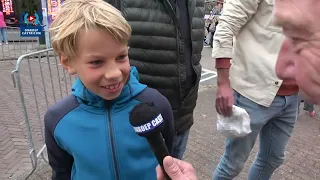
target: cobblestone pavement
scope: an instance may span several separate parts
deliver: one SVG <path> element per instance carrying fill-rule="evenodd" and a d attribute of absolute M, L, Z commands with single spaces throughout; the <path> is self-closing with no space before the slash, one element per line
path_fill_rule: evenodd
<path fill-rule="evenodd" d="M 23 179 L 27 172 L 31 170 L 31 162 L 29 156 L 26 126 L 18 92 L 12 85 L 12 79 L 10 75 L 11 70 L 13 70 L 15 61 L 0 62 L 0 77 L 1 81 L 0 92 L 0 180 L 15 179 Z M 215 86 L 210 85 L 206 86 L 201 86 L 199 96 L 198 102 L 195 113 L 195 123 L 192 128 L 186 153 L 184 159 L 194 165 L 198 174 L 199 180 L 209 180 L 223 152 L 224 146 L 224 138 L 216 130 L 216 114 L 214 108 L 214 97 L 216 90 Z M 43 144 L 41 141 L 41 123 L 37 120 L 42 118 L 47 107 L 54 103 L 53 97 L 60 98 L 59 83 L 60 81 L 62 95 L 66 94 L 65 90 L 70 88 L 70 78 L 64 76 L 60 67 L 58 67 L 60 79 L 55 65 L 50 70 L 47 63 L 41 63 L 41 70 L 36 59 L 32 59 L 29 64 L 24 62 L 21 67 L 21 77 L 27 109 L 30 121 L 33 138 L 35 142 L 36 150 L 39 150 Z M 274 173 L 273 180 L 283 180 L 287 179 L 298 180 L 313 180 L 320 179 L 320 119 L 318 115 L 314 118 L 310 118 L 301 112 L 292 138 L 290 141 L 286 155 L 286 162 Z M 41 162 L 36 171 L 29 179 L 34 180 L 50 179 L 50 169 L 46 163 Z M 238 180 L 245 180 L 250 165 L 257 150 L 257 143 L 242 173 L 239 175 Z M 32 86 L 30 79 L 29 67 L 30 67 L 34 81 L 36 96 L 34 96 Z M 50 77 L 60 80 L 51 82 Z M 36 106 L 36 101 L 39 108 L 39 116 Z M 41 75 L 41 71 L 44 77 L 42 81 Z M 51 57 L 50 62 L 55 61 Z M 46 59 L 41 59 L 41 61 L 46 61 Z M 46 91 L 48 96 L 44 96 Z M 50 86 L 53 82 L 54 87 Z"/>

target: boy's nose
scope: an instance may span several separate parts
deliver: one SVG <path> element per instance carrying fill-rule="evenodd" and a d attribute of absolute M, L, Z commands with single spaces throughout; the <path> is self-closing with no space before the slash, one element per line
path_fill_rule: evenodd
<path fill-rule="evenodd" d="M 104 75 L 107 80 L 115 80 L 119 79 L 119 76 L 120 78 L 122 74 L 121 70 L 115 67 L 111 68 L 108 68 L 105 73 L 105 75 Z"/>

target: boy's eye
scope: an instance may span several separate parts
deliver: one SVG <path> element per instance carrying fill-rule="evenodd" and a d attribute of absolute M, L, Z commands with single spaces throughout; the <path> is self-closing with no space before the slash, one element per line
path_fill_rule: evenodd
<path fill-rule="evenodd" d="M 122 56 L 118 56 L 117 59 L 117 60 L 121 60 L 119 61 L 124 60 L 126 59 L 128 55 L 120 55 Z"/>
<path fill-rule="evenodd" d="M 96 61 L 91 61 L 90 64 L 97 65 L 102 64 L 104 62 L 101 60 L 94 60 Z"/>

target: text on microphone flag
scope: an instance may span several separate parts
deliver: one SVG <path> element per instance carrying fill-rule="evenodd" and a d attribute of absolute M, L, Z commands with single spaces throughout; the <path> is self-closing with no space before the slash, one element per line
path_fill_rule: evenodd
<path fill-rule="evenodd" d="M 142 133 L 150 131 L 156 128 L 162 124 L 163 122 L 163 118 L 161 114 L 159 114 L 156 118 L 145 124 L 135 127 L 133 127 L 136 133 Z"/>

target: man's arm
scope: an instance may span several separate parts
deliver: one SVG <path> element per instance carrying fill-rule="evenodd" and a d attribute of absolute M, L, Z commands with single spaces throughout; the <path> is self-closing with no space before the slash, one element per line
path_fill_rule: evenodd
<path fill-rule="evenodd" d="M 55 121 L 50 120 L 54 117 L 54 115 L 50 113 L 50 109 L 46 114 L 44 118 L 45 124 L 45 141 L 47 148 L 49 163 L 52 169 L 52 180 L 70 180 L 71 178 L 71 173 L 73 162 L 73 158 L 69 153 L 62 149 L 60 147 L 57 143 L 54 137 L 54 130 L 56 125 Z"/>
<path fill-rule="evenodd" d="M 216 67 L 218 70 L 218 85 L 222 83 L 229 82 L 229 69 L 231 65 L 229 60 L 232 59 L 233 37 L 238 34 L 242 27 L 246 25 L 247 23 L 257 11 L 259 4 L 262 0 L 229 0 L 224 4 L 223 13 L 219 19 L 219 23 L 216 30 L 214 37 L 213 48 L 212 53 L 212 57 L 216 59 Z"/>

